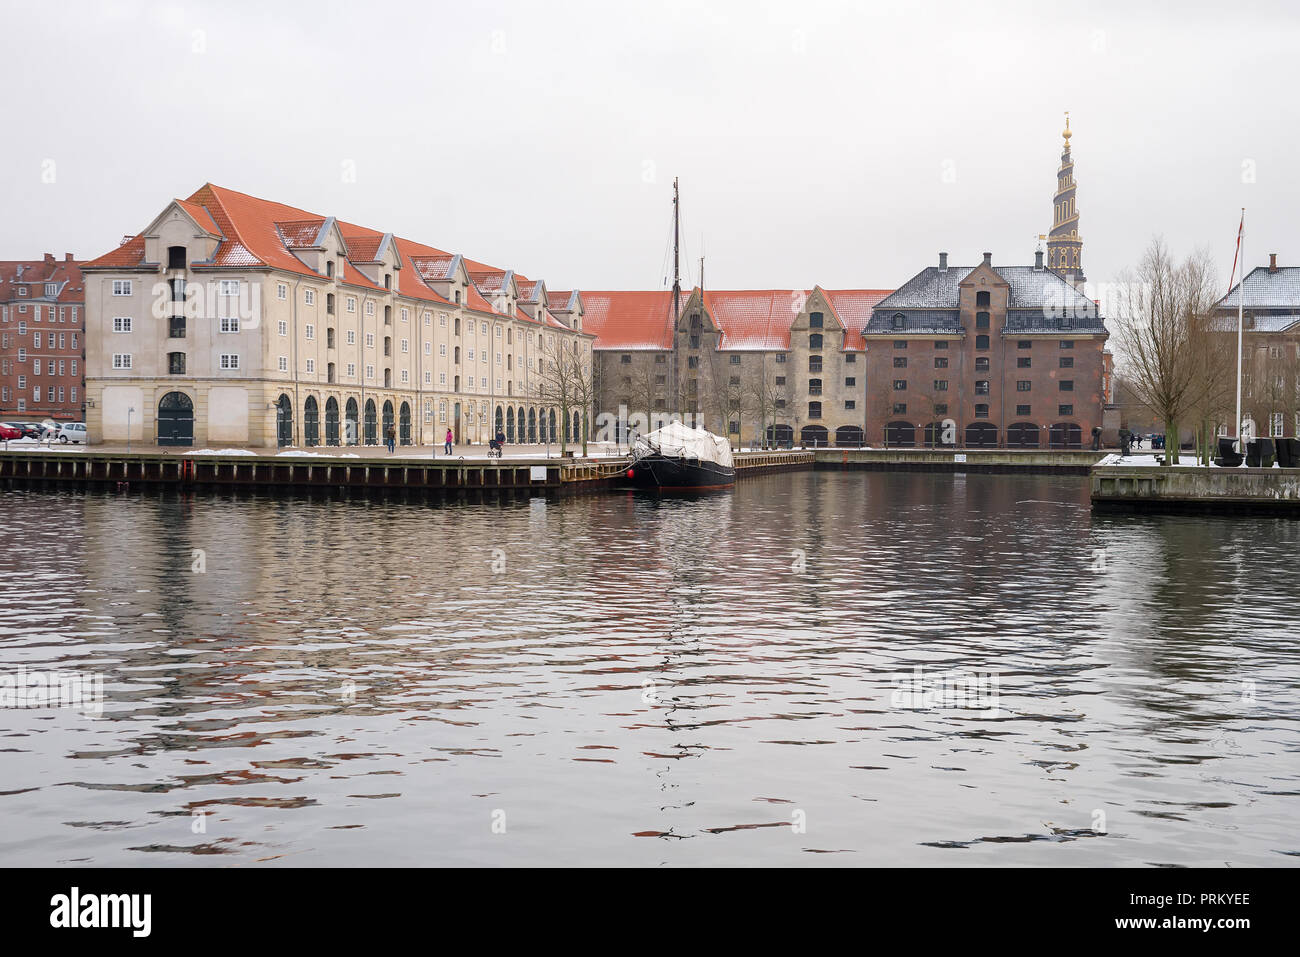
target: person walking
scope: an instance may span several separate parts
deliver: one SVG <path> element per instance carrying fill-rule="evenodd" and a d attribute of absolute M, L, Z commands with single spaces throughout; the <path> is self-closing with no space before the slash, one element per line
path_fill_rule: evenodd
<path fill-rule="evenodd" d="M 451 456 L 453 449 L 453 435 L 452 430 L 448 427 L 445 438 L 445 452 L 447 456 Z"/>
<path fill-rule="evenodd" d="M 386 431 L 386 443 L 389 453 L 392 454 L 395 452 L 396 436 L 396 431 L 394 427 L 390 425 Z"/>

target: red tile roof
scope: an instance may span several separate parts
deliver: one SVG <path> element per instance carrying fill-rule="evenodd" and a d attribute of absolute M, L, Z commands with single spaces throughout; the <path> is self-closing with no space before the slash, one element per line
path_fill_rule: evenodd
<path fill-rule="evenodd" d="M 210 263 L 192 263 L 193 268 L 268 266 L 317 279 L 321 275 L 302 262 L 291 250 L 314 247 L 327 218 L 307 211 L 206 183 L 186 200 L 177 200 L 202 226 L 223 237 Z M 452 253 L 394 236 L 397 253 L 404 267 L 398 271 L 398 292 L 407 297 L 441 303 L 448 302 L 424 282 L 450 278 L 449 268 L 456 258 Z M 372 262 L 386 233 L 338 220 L 338 228 L 349 250 L 340 281 L 364 288 L 381 288 L 354 267 L 353 262 Z M 114 250 L 84 265 L 89 267 L 122 268 L 151 265 L 144 262 L 144 236 L 139 234 Z M 471 288 L 466 305 L 481 311 L 495 313 L 490 303 Z M 481 273 L 504 274 L 505 270 L 463 258 L 466 269 Z"/>
<path fill-rule="evenodd" d="M 292 249 L 297 248 L 308 248 L 315 247 L 322 227 L 326 221 L 322 218 L 294 222 L 281 222 L 276 224 L 286 246 Z"/>
<path fill-rule="evenodd" d="M 585 307 L 583 329 L 597 337 L 593 348 L 631 350 L 654 349 L 671 349 L 673 340 L 672 295 L 670 290 L 644 292 L 628 291 L 601 291 L 589 292 L 584 290 L 582 294 Z M 683 306 L 687 297 L 683 294 L 682 300 Z"/>
<path fill-rule="evenodd" d="M 21 261 L 0 261 L 0 301 L 24 303 L 84 303 L 84 283 L 79 262 L 67 259 L 55 259 L 51 257 L 39 260 Z M 45 283 L 56 283 L 59 287 L 56 295 L 51 297 L 45 295 L 44 287 Z M 28 286 L 26 295 L 18 295 L 18 285 Z"/>
<path fill-rule="evenodd" d="M 347 257 L 354 262 L 367 263 L 375 262 L 379 247 L 383 238 L 382 234 L 377 235 L 343 236 L 347 251 Z"/>
<path fill-rule="evenodd" d="M 130 268 L 142 265 L 144 257 L 145 248 L 144 237 L 140 235 L 133 238 L 127 238 L 115 249 L 83 265 L 91 267 Z"/>
<path fill-rule="evenodd" d="M 789 350 L 790 328 L 797 314 L 804 308 L 808 291 L 784 289 L 780 290 L 707 290 L 704 294 L 705 309 L 721 331 L 719 348 L 725 350 Z M 634 292 L 584 290 L 581 294 L 585 307 L 584 330 L 598 335 L 594 348 L 627 350 L 672 348 L 672 291 Z M 889 294 L 889 290 L 823 290 L 824 294 L 847 331 L 844 349 L 865 350 L 861 331 L 871 316 L 871 307 Z M 682 293 L 683 310 L 692 294 Z"/>

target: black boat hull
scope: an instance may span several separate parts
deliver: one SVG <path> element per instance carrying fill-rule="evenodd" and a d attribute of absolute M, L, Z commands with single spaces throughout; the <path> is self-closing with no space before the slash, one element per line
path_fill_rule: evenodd
<path fill-rule="evenodd" d="M 728 488 L 734 485 L 735 469 L 712 462 L 653 454 L 643 456 L 635 461 L 629 469 L 628 481 L 635 488 L 662 491 L 698 491 Z"/>

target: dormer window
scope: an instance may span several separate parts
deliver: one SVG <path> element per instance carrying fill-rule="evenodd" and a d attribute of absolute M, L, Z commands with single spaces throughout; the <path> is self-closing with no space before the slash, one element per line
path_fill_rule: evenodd
<path fill-rule="evenodd" d="M 893 328 L 898 329 L 904 328 L 906 319 L 905 315 L 902 313 L 896 313 L 892 318 L 892 322 Z"/>
<path fill-rule="evenodd" d="M 391 289 L 391 274 L 386 273 L 384 277 L 384 285 L 385 289 Z"/>
<path fill-rule="evenodd" d="M 809 318 L 809 324 L 810 328 L 823 328 L 824 317 L 822 312 L 811 312 Z"/>
<path fill-rule="evenodd" d="M 186 268 L 187 251 L 185 246 L 181 245 L 168 246 L 168 269 L 182 269 Z"/>
<path fill-rule="evenodd" d="M 326 262 L 326 276 L 333 279 L 335 272 L 334 262 L 330 260 Z"/>
<path fill-rule="evenodd" d="M 456 290 L 454 294 L 454 301 L 457 305 L 461 303 L 461 290 Z"/>

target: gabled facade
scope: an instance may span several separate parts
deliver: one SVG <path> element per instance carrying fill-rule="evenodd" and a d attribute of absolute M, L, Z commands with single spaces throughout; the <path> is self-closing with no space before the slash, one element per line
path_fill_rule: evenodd
<path fill-rule="evenodd" d="M 1091 430 L 1103 423 L 1106 329 L 1095 304 L 1077 291 L 1068 278 L 1046 267 L 1040 251 L 1033 266 L 994 266 L 988 253 L 977 267 L 948 266 L 946 253 L 877 305 L 864 332 L 868 355 L 868 442 L 876 446 L 1079 447 L 1091 440 Z"/>
<path fill-rule="evenodd" d="M 559 423 L 557 406 L 540 401 L 543 360 L 558 342 L 589 356 L 593 337 L 582 333 L 580 314 L 572 325 L 529 303 L 522 289 L 534 290 L 543 284 L 415 241 L 208 184 L 186 200 L 174 200 L 141 232 L 86 266 L 87 424 L 93 441 L 125 441 L 129 427 L 133 440 L 183 445 L 318 446 L 380 443 L 391 426 L 402 444 L 440 444 L 449 429 L 458 443 L 485 443 L 499 427 L 512 443 L 538 442 L 580 429 L 583 417 Z"/>
<path fill-rule="evenodd" d="M 873 306 L 888 290 L 825 290 L 815 285 L 811 290 L 693 290 L 681 296 L 678 322 L 674 323 L 672 292 L 583 291 L 587 331 L 594 333 L 598 375 L 598 410 L 615 415 L 621 410 L 642 415 L 692 414 L 703 427 L 745 446 L 768 441 L 858 445 L 865 429 L 865 344 L 860 334 Z"/>
<path fill-rule="evenodd" d="M 1215 305 L 1217 324 L 1225 336 L 1225 348 L 1235 352 L 1239 301 L 1242 318 L 1242 413 L 1256 435 L 1280 436 L 1300 436 L 1300 267 L 1278 266 L 1276 254 L 1271 254 L 1268 266 L 1255 267 Z M 1225 423 L 1220 434 L 1229 434 Z"/>

